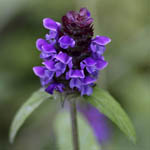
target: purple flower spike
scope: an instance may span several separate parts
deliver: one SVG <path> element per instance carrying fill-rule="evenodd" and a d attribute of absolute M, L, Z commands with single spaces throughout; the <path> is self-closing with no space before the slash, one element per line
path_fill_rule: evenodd
<path fill-rule="evenodd" d="M 70 47 L 74 47 L 75 45 L 75 41 L 67 35 L 64 35 L 66 36 L 62 36 L 59 40 L 59 43 L 61 48 L 66 49 Z"/>
<path fill-rule="evenodd" d="M 45 67 L 39 66 L 35 66 L 34 68 L 33 66 L 33 70 L 35 74 L 36 75 L 41 78 L 44 77 L 45 73 Z"/>
<path fill-rule="evenodd" d="M 45 39 L 40 38 L 36 42 L 36 46 L 40 53 L 40 57 L 43 61 L 43 67 L 34 67 L 33 70 L 36 75 L 40 78 L 42 86 L 47 87 L 46 91 L 51 94 L 52 94 L 54 90 L 61 92 L 64 90 L 69 91 L 80 92 L 81 95 L 91 95 L 94 84 L 95 85 L 101 70 L 105 68 L 109 64 L 105 60 L 103 56 L 106 48 L 105 46 L 112 40 L 105 36 L 97 36 L 93 38 L 94 33 L 93 28 L 93 20 L 90 13 L 87 8 L 82 8 L 78 11 L 70 11 L 62 17 L 62 24 L 59 23 L 50 18 L 43 18 L 43 24 L 44 28 L 48 29 L 48 33 L 45 35 Z"/>
<path fill-rule="evenodd" d="M 85 77 L 84 72 L 83 70 L 77 70 L 79 69 L 71 70 L 73 69 L 69 70 L 69 78 L 84 78 Z"/>
<path fill-rule="evenodd" d="M 47 44 L 46 40 L 45 40 L 41 38 L 39 38 L 36 42 L 36 46 L 39 51 L 42 51 L 42 46 L 46 44 Z"/>
<path fill-rule="evenodd" d="M 56 59 L 65 64 L 68 64 L 72 59 L 73 58 L 69 56 L 65 53 L 61 52 L 59 52 L 59 54 L 55 56 Z"/>
<path fill-rule="evenodd" d="M 57 23 L 52 19 L 48 18 L 44 18 L 43 21 L 43 26 L 47 29 L 56 31 L 58 27 Z"/>
<path fill-rule="evenodd" d="M 95 44 L 104 45 L 102 46 L 106 45 L 111 42 L 111 39 L 105 36 L 95 36 L 97 37 L 93 39 L 93 42 L 97 43 Z"/>

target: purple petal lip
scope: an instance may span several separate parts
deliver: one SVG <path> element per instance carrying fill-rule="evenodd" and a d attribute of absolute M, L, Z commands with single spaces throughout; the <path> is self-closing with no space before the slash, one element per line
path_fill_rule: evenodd
<path fill-rule="evenodd" d="M 40 78 L 40 80 L 42 87 L 44 87 L 52 81 L 52 80 L 45 78 Z"/>
<path fill-rule="evenodd" d="M 81 80 L 77 78 L 74 78 L 70 80 L 70 88 L 74 89 L 73 88 L 75 87 L 79 89 L 81 88 Z"/>
<path fill-rule="evenodd" d="M 41 84 L 43 86 L 45 86 L 51 82 L 52 82 L 52 79 L 54 75 L 54 72 L 47 70 L 45 70 L 45 73 L 44 77 L 40 78 Z"/>
<path fill-rule="evenodd" d="M 98 55 L 102 55 L 104 53 L 105 49 L 106 49 L 104 45 L 100 45 L 94 42 L 93 41 L 90 45 L 91 50 L 94 52 L 98 53 Z"/>
<path fill-rule="evenodd" d="M 80 68 L 83 70 L 86 66 L 83 62 L 80 62 Z"/>
<path fill-rule="evenodd" d="M 98 60 L 96 66 L 97 69 L 100 70 L 105 69 L 103 68 L 107 67 L 108 63 L 107 61 L 100 59 L 102 60 Z"/>
<path fill-rule="evenodd" d="M 47 33 L 45 36 L 46 40 L 48 40 L 55 39 L 57 36 L 57 31 L 53 30 L 50 30 L 48 35 Z"/>
<path fill-rule="evenodd" d="M 33 70 L 35 74 L 36 75 L 41 78 L 43 78 L 45 75 L 45 67 L 40 66 L 37 66 L 33 67 Z"/>
<path fill-rule="evenodd" d="M 83 85 L 81 88 L 81 96 L 86 95 L 90 96 L 93 92 L 93 91 L 92 87 L 91 87 L 87 85 Z"/>
<path fill-rule="evenodd" d="M 111 42 L 111 39 L 105 36 L 95 36 L 97 37 L 93 39 L 93 43 L 94 42 L 100 45 L 106 45 Z"/>
<path fill-rule="evenodd" d="M 43 26 L 47 29 L 56 31 L 58 27 L 57 23 L 52 19 L 50 18 L 44 18 L 43 21 Z"/>
<path fill-rule="evenodd" d="M 45 59 L 51 57 L 53 55 L 49 53 L 44 53 L 43 51 L 40 55 L 41 60 L 42 59 Z"/>
<path fill-rule="evenodd" d="M 48 88 L 45 89 L 45 91 L 51 94 L 53 94 L 53 91 L 56 90 L 60 92 L 63 92 L 64 85 L 60 83 L 53 83 L 49 85 Z"/>
<path fill-rule="evenodd" d="M 43 52 L 48 53 L 56 53 L 56 50 L 52 44 L 46 44 L 42 46 L 42 48 Z"/>
<path fill-rule="evenodd" d="M 84 60 L 82 61 L 88 66 L 92 66 L 96 64 L 96 61 L 90 57 L 89 57 Z"/>
<path fill-rule="evenodd" d="M 72 78 L 84 78 L 85 77 L 84 72 L 83 70 L 77 70 L 79 69 L 71 70 L 73 69 L 69 70 L 69 77 Z"/>
<path fill-rule="evenodd" d="M 67 35 L 63 36 L 59 39 L 58 43 L 59 42 L 61 48 L 66 49 L 70 47 L 74 47 L 75 46 L 75 42 L 72 38 Z"/>
<path fill-rule="evenodd" d="M 69 56 L 65 53 L 61 52 L 59 52 L 59 54 L 55 56 L 56 59 L 65 64 L 68 64 L 72 59 L 73 58 Z"/>
<path fill-rule="evenodd" d="M 66 64 L 59 62 L 55 64 L 56 70 L 56 77 L 58 77 L 65 72 L 66 68 Z"/>
<path fill-rule="evenodd" d="M 44 64 L 47 69 L 51 71 L 55 71 L 56 70 L 55 66 L 55 62 L 51 60 L 48 60 L 42 63 L 43 64 Z"/>
<path fill-rule="evenodd" d="M 45 40 L 41 38 L 39 38 L 36 42 L 36 46 L 39 51 L 42 51 L 42 46 L 46 44 L 47 44 L 46 40 Z"/>
<path fill-rule="evenodd" d="M 87 67 L 86 68 L 86 69 L 90 74 L 96 71 L 97 70 L 95 66 L 89 66 Z"/>
<path fill-rule="evenodd" d="M 85 85 L 91 84 L 97 81 L 96 80 L 96 79 L 89 76 L 85 77 L 82 81 L 82 84 Z"/>

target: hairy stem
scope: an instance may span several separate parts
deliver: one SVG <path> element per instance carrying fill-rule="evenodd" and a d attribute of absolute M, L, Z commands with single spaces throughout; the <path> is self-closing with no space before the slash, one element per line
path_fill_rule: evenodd
<path fill-rule="evenodd" d="M 76 101 L 74 100 L 70 100 L 70 112 L 71 118 L 72 130 L 72 134 L 73 146 L 74 150 L 79 150 L 79 146 L 78 131 L 77 117 L 76 106 Z"/>

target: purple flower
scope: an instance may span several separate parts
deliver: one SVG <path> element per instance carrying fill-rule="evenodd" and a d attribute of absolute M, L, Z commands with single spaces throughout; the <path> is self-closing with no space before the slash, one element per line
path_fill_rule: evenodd
<path fill-rule="evenodd" d="M 72 59 L 73 58 L 69 56 L 65 53 L 61 52 L 59 52 L 58 55 L 55 56 L 56 59 L 65 64 L 68 64 Z"/>
<path fill-rule="evenodd" d="M 81 96 L 86 95 L 90 96 L 92 94 L 93 90 L 91 86 L 89 85 L 82 85 L 81 88 Z"/>
<path fill-rule="evenodd" d="M 105 36 L 95 36 L 97 37 L 93 39 L 92 42 L 96 43 L 96 44 L 105 46 L 106 45 L 111 42 L 111 39 Z"/>
<path fill-rule="evenodd" d="M 81 87 L 81 80 L 77 78 L 72 78 L 70 81 L 70 88 L 72 88 L 72 89 L 76 87 L 76 88 L 80 89 Z"/>
<path fill-rule="evenodd" d="M 105 60 L 103 55 L 106 49 L 106 45 L 112 40 L 105 36 L 97 36 L 93 39 L 93 20 L 89 11 L 85 8 L 80 8 L 79 12 L 73 11 L 69 11 L 66 15 L 62 17 L 62 25 L 50 18 L 43 18 L 43 24 L 44 28 L 48 29 L 48 33 L 45 35 L 45 39 L 39 38 L 36 42 L 36 46 L 40 53 L 40 57 L 43 61 L 43 66 L 34 67 L 33 70 L 36 75 L 40 78 L 41 84 L 45 89 L 48 93 L 52 94 L 54 90 L 61 92 L 65 91 L 78 92 L 82 95 L 91 95 L 93 91 L 93 87 L 96 83 L 96 82 L 101 70 L 102 70 L 109 64 Z"/>
<path fill-rule="evenodd" d="M 77 69 L 73 70 L 71 70 L 73 69 L 69 70 L 69 77 L 72 78 L 84 78 L 85 77 L 84 72 L 85 71 Z"/>
<path fill-rule="evenodd" d="M 55 62 L 51 60 L 48 60 L 42 63 L 43 64 L 44 64 L 47 69 L 51 71 L 56 71 Z"/>
<path fill-rule="evenodd" d="M 49 70 L 45 67 L 41 66 L 43 67 L 39 66 L 35 66 L 34 68 L 33 66 L 33 70 L 35 74 L 39 77 L 40 77 L 42 87 L 43 86 L 44 86 L 50 83 L 51 82 L 54 75 L 54 72 Z"/>
<path fill-rule="evenodd" d="M 53 91 L 56 90 L 60 92 L 63 92 L 64 85 L 60 83 L 54 83 L 50 84 L 46 89 L 46 93 L 47 92 L 51 94 L 53 94 Z"/>
<path fill-rule="evenodd" d="M 47 29 L 54 31 L 56 31 L 58 29 L 59 25 L 57 24 L 58 23 L 53 20 L 54 19 L 49 18 L 45 18 L 44 20 L 43 18 L 43 26 Z"/>
<path fill-rule="evenodd" d="M 45 44 L 47 44 L 46 40 L 45 40 L 41 38 L 39 38 L 36 42 L 36 46 L 39 51 L 42 51 L 42 46 Z"/>
<path fill-rule="evenodd" d="M 74 47 L 75 45 L 75 41 L 67 35 L 63 36 L 60 38 L 58 42 L 59 42 L 61 48 L 66 49 L 70 47 Z"/>
<path fill-rule="evenodd" d="M 66 69 L 66 65 L 64 63 L 58 62 L 58 64 L 57 62 L 55 66 L 56 68 L 56 77 L 58 77 L 64 73 Z"/>
<path fill-rule="evenodd" d="M 106 45 L 111 42 L 111 39 L 105 36 L 95 36 L 97 37 L 93 39 L 90 45 L 90 47 L 93 53 L 93 57 L 96 59 L 101 57 L 105 51 L 106 47 L 105 49 L 105 45 Z"/>
<path fill-rule="evenodd" d="M 41 78 L 44 77 L 45 73 L 45 67 L 38 66 L 34 66 L 36 67 L 33 67 L 33 70 L 35 74 L 36 75 Z"/>

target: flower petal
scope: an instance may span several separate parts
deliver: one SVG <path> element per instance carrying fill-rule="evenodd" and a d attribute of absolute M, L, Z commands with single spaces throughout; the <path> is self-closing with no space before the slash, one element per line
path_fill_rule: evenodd
<path fill-rule="evenodd" d="M 92 66 L 96 64 L 96 61 L 90 57 L 89 57 L 84 60 L 82 61 L 88 66 Z"/>
<path fill-rule="evenodd" d="M 97 70 L 95 66 L 87 66 L 86 69 L 90 74 L 96 71 Z"/>
<path fill-rule="evenodd" d="M 69 70 L 69 77 L 72 78 L 84 78 L 85 77 L 84 72 L 85 71 L 77 69 L 73 70 L 71 70 L 73 69 Z"/>
<path fill-rule="evenodd" d="M 75 45 L 75 41 L 67 35 L 63 36 L 59 39 L 58 43 L 59 42 L 61 48 L 66 49 L 69 47 L 74 47 Z"/>
<path fill-rule="evenodd" d="M 96 36 L 95 40 L 94 38 L 93 41 L 94 42 L 100 45 L 106 45 L 111 42 L 111 39 L 105 36 Z"/>
<path fill-rule="evenodd" d="M 43 21 L 43 26 L 47 29 L 51 30 L 55 30 L 56 32 L 57 28 L 57 24 L 53 19 L 49 18 L 44 18 Z"/>
<path fill-rule="evenodd" d="M 53 55 L 51 53 L 47 53 L 41 52 L 40 57 L 41 59 L 45 59 Z"/>
<path fill-rule="evenodd" d="M 107 61 L 100 59 L 102 60 L 98 60 L 96 66 L 97 69 L 100 70 L 105 69 L 103 68 L 107 67 L 108 63 Z"/>
<path fill-rule="evenodd" d="M 65 64 L 68 64 L 72 59 L 73 58 L 69 56 L 65 53 L 61 52 L 59 52 L 59 54 L 55 56 L 56 59 Z"/>
<path fill-rule="evenodd" d="M 42 46 L 42 51 L 45 53 L 56 53 L 56 50 L 52 44 L 46 44 Z"/>
<path fill-rule="evenodd" d="M 43 78 L 45 75 L 45 67 L 40 66 L 37 66 L 33 67 L 33 70 L 35 74 L 36 75 L 41 78 Z"/>
<path fill-rule="evenodd" d="M 106 48 L 105 47 L 105 46 L 97 44 L 97 43 L 92 42 L 90 46 L 91 50 L 99 55 L 102 55 L 104 52 Z"/>
<path fill-rule="evenodd" d="M 48 88 L 45 89 L 45 91 L 51 94 L 53 94 L 53 91 L 56 90 L 60 92 L 63 92 L 64 85 L 60 83 L 53 83 L 49 85 Z"/>
<path fill-rule="evenodd" d="M 55 89 L 56 85 L 52 83 L 53 84 L 51 84 L 44 90 L 47 92 L 51 94 L 53 94 L 53 92 Z"/>
<path fill-rule="evenodd" d="M 92 87 L 87 85 L 83 85 L 81 88 L 81 96 L 86 95 L 90 96 L 93 92 L 93 91 Z"/>
<path fill-rule="evenodd" d="M 55 72 L 49 71 L 50 70 L 45 70 L 45 75 L 42 79 L 41 77 L 41 85 L 44 86 L 45 86 L 51 82 L 52 82 L 52 78 L 53 78 Z"/>
<path fill-rule="evenodd" d="M 42 50 L 42 46 L 46 44 L 47 44 L 46 40 L 45 40 L 41 38 L 39 38 L 36 42 L 36 47 L 40 52 Z"/>
<path fill-rule="evenodd" d="M 70 80 L 70 88 L 74 89 L 73 88 L 75 87 L 79 89 L 81 88 L 81 80 L 76 78 L 74 78 Z"/>
<path fill-rule="evenodd" d="M 55 71 L 56 70 L 55 66 L 55 62 L 51 60 L 48 60 L 42 63 L 43 64 L 44 64 L 46 68 L 50 70 L 51 71 Z"/>
<path fill-rule="evenodd" d="M 56 72 L 56 77 L 58 77 L 65 72 L 66 68 L 66 65 L 60 62 L 59 62 L 55 64 Z"/>
<path fill-rule="evenodd" d="M 89 76 L 85 77 L 82 81 L 82 84 L 85 85 L 91 84 L 97 81 L 96 80 L 96 79 Z"/>

